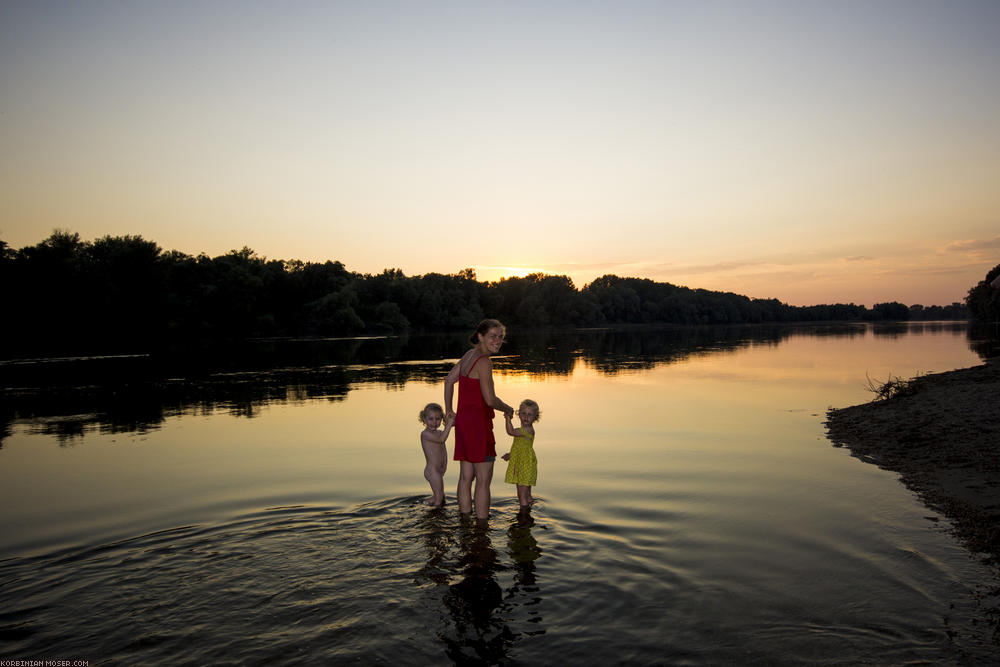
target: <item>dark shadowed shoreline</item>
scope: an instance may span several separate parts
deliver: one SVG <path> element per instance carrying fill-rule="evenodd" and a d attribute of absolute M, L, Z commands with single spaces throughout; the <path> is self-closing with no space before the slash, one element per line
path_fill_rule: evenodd
<path fill-rule="evenodd" d="M 828 434 L 835 446 L 847 446 L 854 456 L 900 474 L 900 480 L 929 506 L 948 517 L 957 538 L 968 548 L 994 566 L 1000 565 L 1000 359 L 994 358 L 979 366 L 917 377 L 907 382 L 897 397 L 827 412 Z"/>

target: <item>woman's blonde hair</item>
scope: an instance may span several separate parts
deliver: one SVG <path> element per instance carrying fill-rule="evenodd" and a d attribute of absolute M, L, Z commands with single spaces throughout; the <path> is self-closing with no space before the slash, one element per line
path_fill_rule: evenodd
<path fill-rule="evenodd" d="M 427 418 L 430 413 L 437 413 L 444 416 L 444 409 L 438 404 L 433 402 L 428 404 L 419 412 L 418 421 L 426 426 L 426 422 Z"/>

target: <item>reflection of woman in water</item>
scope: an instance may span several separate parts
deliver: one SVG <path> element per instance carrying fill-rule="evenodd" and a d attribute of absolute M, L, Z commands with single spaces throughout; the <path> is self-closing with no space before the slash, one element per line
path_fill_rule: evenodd
<path fill-rule="evenodd" d="M 441 585 L 453 576 L 457 581 L 447 586 L 442 601 L 451 623 L 437 635 L 445 645 L 448 658 L 456 664 L 508 664 L 518 640 L 545 633 L 541 613 L 542 598 L 536 575 L 536 562 L 542 552 L 531 532 L 534 521 L 529 511 L 522 511 L 515 516 L 506 533 L 507 550 L 499 552 L 493 545 L 491 533 L 485 523 L 472 520 L 470 516 L 460 516 L 457 534 L 440 522 L 445 515 L 439 512 L 428 514 L 437 517 L 437 522 L 428 525 L 428 561 L 423 573 L 426 579 Z M 505 591 L 498 578 L 512 572 L 512 585 Z M 508 554 L 512 562 L 503 562 L 501 554 Z"/>
<path fill-rule="evenodd" d="M 460 461 L 460 474 L 457 493 L 460 512 L 467 514 L 473 510 L 472 484 L 475 480 L 474 502 L 476 518 L 488 519 L 491 499 L 490 486 L 496 454 L 493 427 L 494 410 L 501 410 L 506 415 L 513 415 L 513 408 L 495 395 L 490 356 L 498 353 L 505 334 L 504 326 L 497 320 L 487 319 L 479 323 L 470 340 L 473 345 L 452 368 L 445 379 L 444 398 L 447 417 L 453 417 L 455 425 L 455 447 L 454 460 Z M 455 383 L 459 385 L 457 414 L 452 408 Z"/>
<path fill-rule="evenodd" d="M 463 578 L 450 586 L 443 600 L 454 623 L 454 636 L 441 635 L 448 648 L 448 656 L 455 664 L 497 664 L 505 661 L 512 634 L 500 612 L 503 607 L 503 592 L 496 580 L 496 572 L 501 569 L 497 553 L 483 524 L 473 525 L 468 518 L 463 518 L 459 539 L 461 554 L 458 565 L 461 569 Z"/>

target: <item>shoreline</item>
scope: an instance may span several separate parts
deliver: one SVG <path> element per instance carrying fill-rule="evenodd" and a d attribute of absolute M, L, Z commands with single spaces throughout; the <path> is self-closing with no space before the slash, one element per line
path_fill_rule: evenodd
<path fill-rule="evenodd" d="M 1000 358 L 992 358 L 979 366 L 920 376 L 899 384 L 899 394 L 887 399 L 844 408 L 828 410 L 826 425 L 829 438 L 836 447 L 847 447 L 853 456 L 899 474 L 901 482 L 931 508 L 947 517 L 951 523 L 950 530 L 966 548 L 994 567 L 1000 566 Z"/>

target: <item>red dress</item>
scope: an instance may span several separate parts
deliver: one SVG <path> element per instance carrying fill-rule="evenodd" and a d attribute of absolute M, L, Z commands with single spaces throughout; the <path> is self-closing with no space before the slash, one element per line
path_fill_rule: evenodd
<path fill-rule="evenodd" d="M 496 455 L 493 427 L 494 410 L 487 405 L 482 395 L 479 379 L 460 374 L 458 381 L 458 405 L 455 421 L 455 437 L 454 460 L 478 463 Z M 486 355 L 480 355 L 469 368 L 469 372 L 481 358 Z"/>

